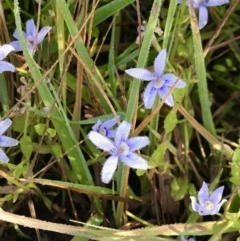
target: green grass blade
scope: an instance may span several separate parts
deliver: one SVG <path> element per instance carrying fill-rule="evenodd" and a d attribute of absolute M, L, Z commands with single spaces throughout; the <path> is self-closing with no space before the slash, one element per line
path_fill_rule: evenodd
<path fill-rule="evenodd" d="M 109 1 L 111 2 L 97 9 L 94 16 L 93 26 L 95 26 L 102 22 L 106 19 L 127 6 L 132 3 L 136 1 L 134 0 L 116 0 L 112 1 Z"/>
<path fill-rule="evenodd" d="M 211 111 L 210 106 L 210 102 L 208 92 L 207 81 L 206 72 L 203 54 L 202 43 L 200 34 L 198 26 L 198 22 L 193 8 L 190 3 L 189 7 L 190 17 L 190 19 L 192 32 L 194 48 L 194 57 L 195 63 L 196 73 L 198 80 L 198 88 L 199 98 L 201 106 L 203 122 L 204 126 L 211 134 L 216 135 L 216 133 L 214 125 Z"/>

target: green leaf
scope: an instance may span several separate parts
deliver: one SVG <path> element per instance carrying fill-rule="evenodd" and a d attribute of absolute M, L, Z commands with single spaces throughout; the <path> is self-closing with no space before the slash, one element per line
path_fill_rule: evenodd
<path fill-rule="evenodd" d="M 215 64 L 213 67 L 213 69 L 219 72 L 223 72 L 223 73 L 227 71 L 227 70 L 226 66 L 219 64 Z"/>
<path fill-rule="evenodd" d="M 46 206 L 51 212 L 52 210 L 52 202 L 48 197 L 44 196 L 42 196 L 42 199 Z"/>
<path fill-rule="evenodd" d="M 47 128 L 47 132 L 50 138 L 51 137 L 52 138 L 56 136 L 56 130 L 52 128 Z"/>
<path fill-rule="evenodd" d="M 176 127 L 177 123 L 176 109 L 174 108 L 173 108 L 166 117 L 164 121 L 164 128 L 166 132 L 167 133 L 171 132 Z"/>
<path fill-rule="evenodd" d="M 57 159 L 62 157 L 62 151 L 60 145 L 58 143 L 54 143 L 51 145 L 51 149 L 54 155 Z"/>
<path fill-rule="evenodd" d="M 30 160 L 30 157 L 32 153 L 33 149 L 33 144 L 30 136 L 29 136 L 26 135 L 22 137 L 19 142 L 20 144 L 20 145 L 23 155 L 26 160 Z"/>
<path fill-rule="evenodd" d="M 238 148 L 237 148 L 234 153 L 233 157 L 232 158 L 232 162 L 230 163 L 231 167 L 231 171 L 232 177 L 231 176 L 230 181 L 236 184 L 240 184 L 240 149 Z"/>
<path fill-rule="evenodd" d="M 102 22 L 109 17 L 113 15 L 117 12 L 124 8 L 135 1 L 136 0 L 113 0 L 115 1 L 111 1 L 107 4 L 101 7 L 96 10 L 94 15 L 93 26 L 95 26 Z"/>
<path fill-rule="evenodd" d="M 40 123 L 36 125 L 35 124 L 34 128 L 37 134 L 41 136 L 43 135 L 46 127 L 46 124 Z"/>
<path fill-rule="evenodd" d="M 185 177 L 174 178 L 172 183 L 171 185 L 172 189 L 171 191 L 171 195 L 174 199 L 175 201 L 182 200 L 187 193 L 189 185 L 188 177 L 187 176 L 183 176 Z"/>
<path fill-rule="evenodd" d="M 177 24 L 181 24 L 186 23 L 189 19 L 189 15 L 182 15 L 182 16 L 178 18 Z"/>
<path fill-rule="evenodd" d="M 163 143 L 159 145 L 152 155 L 149 162 L 149 165 L 151 168 L 156 167 L 160 167 L 161 170 L 163 170 L 166 163 L 164 160 L 164 157 L 167 147 L 165 143 Z"/>
<path fill-rule="evenodd" d="M 186 57 L 188 56 L 188 52 L 185 46 L 181 44 L 180 43 L 177 47 L 177 53 L 179 56 Z"/>

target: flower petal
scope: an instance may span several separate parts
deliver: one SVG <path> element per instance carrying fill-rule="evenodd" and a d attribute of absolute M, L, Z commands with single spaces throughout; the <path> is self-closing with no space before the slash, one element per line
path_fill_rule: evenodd
<path fill-rule="evenodd" d="M 18 40 L 19 40 L 19 36 L 17 30 L 15 30 L 12 35 L 13 35 L 13 37 L 17 39 Z"/>
<path fill-rule="evenodd" d="M 199 9 L 202 4 L 203 6 L 203 1 L 205 4 L 205 0 L 202 1 L 202 0 L 201 1 L 197 0 L 192 0 L 193 7 L 196 9 Z M 190 0 L 187 0 L 186 4 L 189 8 L 190 2 Z"/>
<path fill-rule="evenodd" d="M 228 200 L 224 199 L 217 205 L 216 206 L 214 211 L 216 212 L 213 214 L 211 215 L 213 215 L 218 213 L 220 209 L 223 204 L 223 203 L 227 201 Z"/>
<path fill-rule="evenodd" d="M 9 159 L 5 153 L 4 153 L 2 149 L 0 149 L 0 162 L 8 162 L 9 160 Z"/>
<path fill-rule="evenodd" d="M 107 184 L 108 183 L 110 182 L 114 174 L 114 173 L 116 170 L 118 162 L 118 157 L 114 156 L 110 156 L 105 162 L 103 165 L 102 171 L 101 174 L 101 178 L 102 182 Z"/>
<path fill-rule="evenodd" d="M 0 136 L 0 146 L 3 147 L 9 147 L 18 145 L 18 141 L 15 139 L 10 137 L 4 136 Z"/>
<path fill-rule="evenodd" d="M 210 201 L 215 205 L 217 205 L 220 201 L 222 198 L 224 187 L 225 186 L 222 186 L 218 188 L 213 192 L 212 193 L 210 197 L 209 196 L 209 201 Z"/>
<path fill-rule="evenodd" d="M 27 46 L 28 48 L 30 53 L 32 54 L 34 51 L 34 45 L 32 44 L 28 44 Z M 36 46 L 35 47 L 36 49 Z"/>
<path fill-rule="evenodd" d="M 47 27 L 43 27 L 39 32 L 37 35 L 37 38 L 36 43 L 39 44 L 43 41 L 44 38 L 48 33 L 51 29 L 51 27 L 49 26 L 45 26 Z"/>
<path fill-rule="evenodd" d="M 145 89 L 143 95 L 143 99 L 144 105 L 146 109 L 151 109 L 154 103 L 156 97 L 157 91 L 153 86 L 154 86 L 154 82 L 150 82 Z"/>
<path fill-rule="evenodd" d="M 206 26 L 206 25 L 208 21 L 208 11 L 206 7 L 201 5 L 199 9 L 199 29 L 201 29 Z"/>
<path fill-rule="evenodd" d="M 14 72 L 15 72 L 15 66 L 10 63 L 9 63 L 5 61 L 0 61 L 0 73 L 7 71 Z"/>
<path fill-rule="evenodd" d="M 144 137 L 134 137 L 128 140 L 127 143 L 130 148 L 131 153 L 132 152 L 140 149 L 148 145 L 149 145 L 150 141 L 148 137 L 146 136 L 142 136 Z"/>
<path fill-rule="evenodd" d="M 206 1 L 206 6 L 210 7 L 217 6 L 218 6 L 229 3 L 229 0 L 208 0 L 210 1 Z"/>
<path fill-rule="evenodd" d="M 181 241 L 188 241 L 183 237 L 185 236 L 181 235 Z"/>
<path fill-rule="evenodd" d="M 33 40 L 34 40 L 34 39 L 36 35 L 36 27 L 33 19 L 31 19 L 27 21 L 26 24 L 26 34 L 27 36 L 31 36 Z"/>
<path fill-rule="evenodd" d="M 162 75 L 161 79 L 162 77 L 162 81 L 163 80 L 165 81 L 165 85 L 171 87 L 176 81 L 177 79 L 177 82 L 175 86 L 175 88 L 184 88 L 186 85 L 186 83 L 182 80 L 178 78 L 178 77 L 173 74 L 169 74 L 171 73 Z"/>
<path fill-rule="evenodd" d="M 126 121 L 123 121 L 116 130 L 115 138 L 115 142 L 116 146 L 119 146 L 121 142 L 121 141 L 125 141 L 127 140 L 130 133 L 130 132 L 132 125 Z"/>
<path fill-rule="evenodd" d="M 94 131 L 98 131 L 97 132 L 100 130 L 100 127 L 102 123 L 102 121 L 98 119 L 98 121 L 92 126 L 92 130 Z"/>
<path fill-rule="evenodd" d="M 7 118 L 7 119 L 0 121 L 0 135 L 1 135 L 10 127 L 12 123 L 11 119 Z"/>
<path fill-rule="evenodd" d="M 125 70 L 126 73 L 131 76 L 137 79 L 142 80 L 149 81 L 153 80 L 153 73 L 147 70 L 148 69 L 140 68 L 132 68 Z"/>
<path fill-rule="evenodd" d="M 22 47 L 20 41 L 13 41 L 9 43 L 9 44 L 15 49 L 13 50 L 17 52 L 22 51 Z"/>
<path fill-rule="evenodd" d="M 106 136 L 109 138 L 114 138 L 116 134 L 116 130 L 107 130 Z"/>
<path fill-rule="evenodd" d="M 147 170 L 148 166 L 148 164 L 146 160 L 139 156 L 134 153 L 131 153 L 127 156 L 120 156 L 120 159 L 125 165 L 135 169 Z"/>
<path fill-rule="evenodd" d="M 166 104 L 171 107 L 175 104 L 174 103 L 173 97 L 171 93 L 169 95 L 169 90 L 170 90 L 165 84 L 163 87 L 157 90 L 158 93 L 161 99 L 164 99 L 166 95 L 168 95 L 165 101 L 165 105 Z"/>
<path fill-rule="evenodd" d="M 182 2 L 182 0 L 177 0 L 177 4 L 183 3 Z"/>
<path fill-rule="evenodd" d="M 200 205 L 205 205 L 205 201 L 209 199 L 208 197 L 209 195 L 209 190 L 207 185 L 203 180 L 203 183 L 201 189 L 200 189 L 198 194 L 198 198 Z"/>
<path fill-rule="evenodd" d="M 102 128 L 109 129 L 113 127 L 117 122 L 116 118 L 114 118 L 109 120 L 108 120 L 102 123 L 101 129 Z"/>
<path fill-rule="evenodd" d="M 160 51 L 154 62 L 154 71 L 157 78 L 160 78 L 165 68 L 166 62 L 166 54 L 167 54 L 165 49 L 164 49 Z"/>
<path fill-rule="evenodd" d="M 93 131 L 90 131 L 89 135 L 88 133 L 88 137 L 92 142 L 92 143 L 98 147 L 99 149 L 109 152 L 113 149 L 115 148 L 115 147 L 111 140 L 110 140 L 106 137 L 102 135 L 97 132 Z"/>
<path fill-rule="evenodd" d="M 0 49 L 0 60 L 4 59 L 10 52 L 14 51 L 14 48 L 9 44 L 5 44 L 1 46 Z"/>
<path fill-rule="evenodd" d="M 199 205 L 196 201 L 196 198 L 194 196 L 190 196 L 192 208 L 195 212 L 198 212 L 199 210 Z"/>

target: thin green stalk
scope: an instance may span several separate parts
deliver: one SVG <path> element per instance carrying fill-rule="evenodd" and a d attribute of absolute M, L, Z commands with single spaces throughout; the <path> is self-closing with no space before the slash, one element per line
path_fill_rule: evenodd
<path fill-rule="evenodd" d="M 56 2 L 59 0 L 55 0 L 56 18 L 56 36 L 58 48 L 58 54 L 59 58 L 63 53 L 65 49 L 65 33 L 64 20 L 61 12 Z M 64 109 L 66 110 L 66 97 L 67 89 L 66 76 L 67 75 L 63 76 L 64 58 L 61 58 L 60 57 L 58 67 L 59 65 L 59 75 L 60 79 L 63 77 L 64 79 L 60 81 L 63 81 L 62 90 L 62 97 Z"/>
<path fill-rule="evenodd" d="M 108 69 L 110 85 L 110 88 L 113 96 L 116 98 L 116 91 L 117 87 L 116 84 L 115 71 L 114 67 L 115 57 L 115 39 L 116 21 L 116 15 L 114 15 L 113 20 L 112 30 L 111 35 L 111 39 L 109 53 Z"/>

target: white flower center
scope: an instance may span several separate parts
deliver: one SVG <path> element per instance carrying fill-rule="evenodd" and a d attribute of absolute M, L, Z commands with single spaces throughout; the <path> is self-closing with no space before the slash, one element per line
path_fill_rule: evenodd
<path fill-rule="evenodd" d="M 213 203 L 209 201 L 205 201 L 205 206 L 208 210 L 212 210 L 214 208 L 214 204 Z"/>
<path fill-rule="evenodd" d="M 102 129 L 100 130 L 99 131 L 99 132 L 101 135 L 106 136 L 107 132 L 106 129 Z"/>
<path fill-rule="evenodd" d="M 129 146 L 126 144 L 128 143 L 122 142 L 119 148 L 119 154 L 122 155 L 128 155 L 129 151 Z"/>
<path fill-rule="evenodd" d="M 154 83 L 154 87 L 157 88 L 161 88 L 163 86 L 164 82 L 162 79 L 157 79 Z"/>

